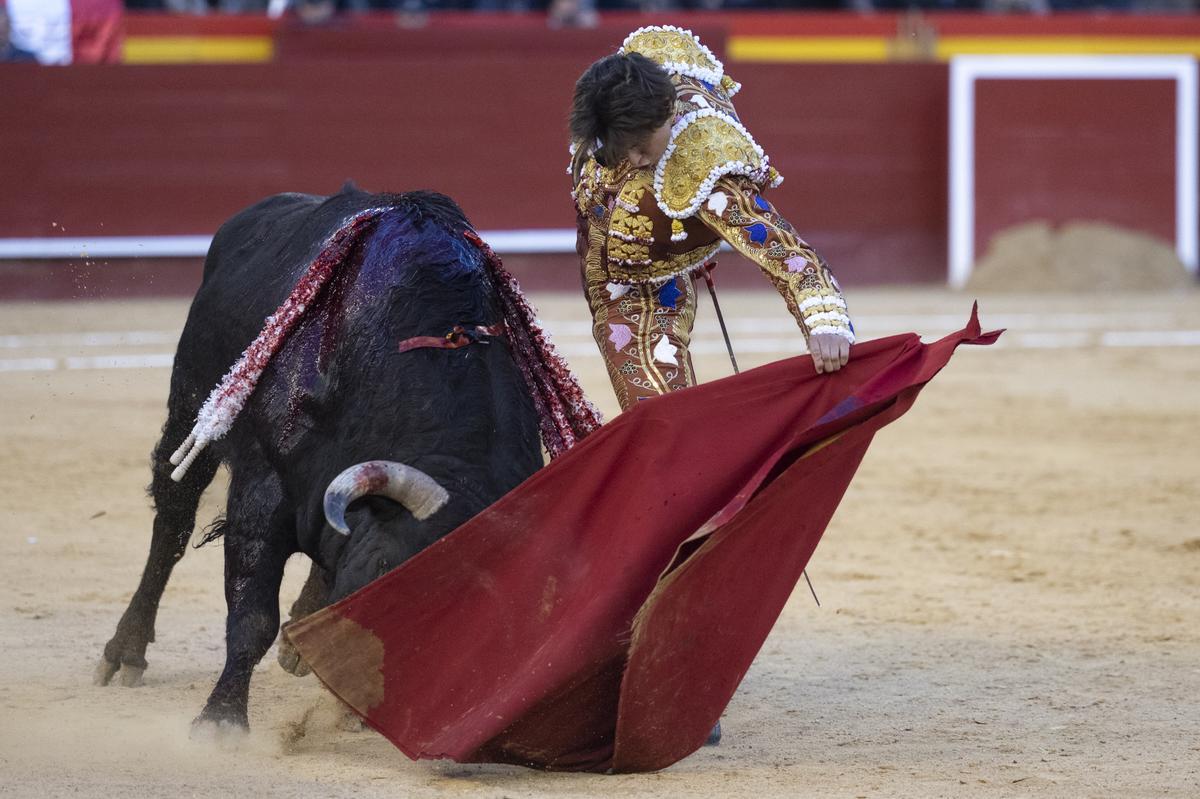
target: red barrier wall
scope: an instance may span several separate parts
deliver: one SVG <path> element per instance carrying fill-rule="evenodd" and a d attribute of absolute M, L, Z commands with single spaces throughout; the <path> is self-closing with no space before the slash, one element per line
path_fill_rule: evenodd
<path fill-rule="evenodd" d="M 1167 243 L 1175 241 L 1175 82 L 1170 80 L 1046 80 L 980 79 L 976 86 L 976 247 L 981 253 L 994 234 L 1010 226 L 1038 218 L 1057 224 L 1079 219 L 1102 220 L 1158 236 Z"/>
<path fill-rule="evenodd" d="M 180 65 L 49 68 L 5 64 L 0 80 L 0 237 L 210 234 L 231 212 L 279 190 L 330 193 L 349 178 L 370 190 L 438 189 L 456 198 L 480 229 L 569 228 L 574 224 L 566 168 L 566 115 L 574 80 L 589 62 L 619 45 L 625 25 L 590 31 L 548 31 L 536 17 L 517 17 L 500 26 L 448 23 L 414 31 L 389 26 L 273 27 L 276 62 L 239 65 Z M 743 119 L 787 179 L 772 199 L 848 284 L 943 281 L 946 267 L 948 69 L 945 64 L 726 63 L 728 71 L 746 86 L 737 101 Z M 979 159 L 981 244 L 993 229 L 1024 219 L 1030 209 L 1057 219 L 1065 204 L 1057 194 L 1025 190 L 1049 181 L 1037 161 L 1061 164 L 1058 177 L 1079 176 L 1081 162 L 1090 175 L 1076 192 L 1085 209 L 1138 206 L 1133 226 L 1173 239 L 1160 198 L 1170 144 L 1138 134 L 1147 118 L 1131 112 L 1115 128 L 1078 115 L 1091 102 L 1072 90 L 1047 96 L 1010 126 L 992 125 L 991 116 L 1022 104 L 1017 85 L 985 80 L 979 86 L 980 146 L 1002 148 L 1005 159 Z M 1105 197 L 1105 162 L 1136 139 L 1138 177 L 1155 187 L 1140 194 Z M 571 289 L 578 283 L 571 257 L 524 259 L 525 280 Z M 1038 137 L 1038 118 L 1065 108 L 1084 121 L 1051 146 Z M 1119 108 L 1152 107 L 1157 121 L 1167 83 L 1117 100 Z M 727 25 L 715 17 L 689 23 L 721 56 Z M 728 281 L 761 285 L 751 270 L 726 270 Z M 1014 168 L 1031 146 L 1041 148 L 1023 172 Z M 1113 179 L 1131 182 L 1122 165 Z"/>
<path fill-rule="evenodd" d="M 372 190 L 438 189 L 456 198 L 480 228 L 571 227 L 574 222 L 566 174 L 565 116 L 575 77 L 602 48 L 589 46 L 572 54 L 479 55 L 451 60 L 418 53 L 400 60 L 304 61 L 256 65 L 39 68 L 12 66 L 0 72 L 0 125 L 1 237 L 129 235 L 209 233 L 232 212 L 270 193 L 288 190 L 329 194 L 349 178 Z M 938 65 L 747 65 L 732 72 L 747 85 L 738 101 L 743 118 L 788 180 L 775 193 L 776 203 L 848 281 L 940 280 L 944 266 L 946 70 Z"/>

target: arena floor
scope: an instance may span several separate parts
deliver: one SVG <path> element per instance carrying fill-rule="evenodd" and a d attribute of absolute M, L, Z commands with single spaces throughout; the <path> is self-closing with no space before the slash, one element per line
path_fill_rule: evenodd
<path fill-rule="evenodd" d="M 301 737 L 296 722 L 325 701 L 315 679 L 287 676 L 268 655 L 252 686 L 250 736 L 223 742 L 189 740 L 188 730 L 223 662 L 222 560 L 219 545 L 188 552 L 164 598 L 144 688 L 93 687 L 92 670 L 140 575 L 149 537 L 148 456 L 163 420 L 171 352 L 186 311 L 185 301 L 0 305 L 1 486 L 4 533 L 0 540 L 0 795 L 30 796 L 663 797 L 1196 797 L 1200 783 L 1200 292 L 1110 298 L 995 295 L 980 299 L 984 328 L 1010 328 L 996 347 L 962 349 L 907 415 L 878 435 L 810 567 L 822 608 L 800 587 L 724 716 L 725 741 L 658 774 L 631 776 L 548 774 L 513 768 L 410 762 L 375 733 L 341 731 L 327 712 L 312 713 Z M 862 338 L 915 329 L 932 337 L 961 326 L 971 309 L 968 295 L 915 290 L 850 293 Z M 798 338 L 777 297 L 731 293 L 723 299 L 744 368 L 799 350 Z M 606 412 L 613 412 L 610 392 L 576 297 L 538 296 L 544 320 Z M 708 380 L 730 372 L 710 309 L 703 306 L 697 344 L 699 374 Z M 294 560 L 284 592 L 285 608 L 297 592 L 307 564 Z M 215 516 L 220 492 L 213 486 L 200 518 Z"/>

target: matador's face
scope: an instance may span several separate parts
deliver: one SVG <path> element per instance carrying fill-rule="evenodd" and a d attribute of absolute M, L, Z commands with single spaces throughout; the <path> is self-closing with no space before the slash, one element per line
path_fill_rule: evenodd
<path fill-rule="evenodd" d="M 646 140 L 630 149 L 628 157 L 631 164 L 636 167 L 644 167 L 656 164 L 661 158 L 665 152 L 670 139 L 670 133 L 673 119 L 669 117 L 662 125 L 654 130 Z"/>

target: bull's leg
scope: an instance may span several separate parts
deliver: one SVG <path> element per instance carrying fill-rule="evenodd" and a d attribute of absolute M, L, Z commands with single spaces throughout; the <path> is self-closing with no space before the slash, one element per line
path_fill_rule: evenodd
<path fill-rule="evenodd" d="M 120 669 L 120 683 L 129 687 L 140 684 L 146 666 L 145 653 L 148 643 L 154 640 L 154 627 L 159 603 L 174 566 L 183 556 L 194 527 L 197 507 L 202 494 L 212 480 L 219 465 L 219 459 L 210 453 L 201 453 L 179 484 L 169 477 L 174 467 L 168 462 L 173 449 L 186 435 L 186 429 L 169 423 L 152 457 L 153 476 L 151 489 L 155 510 L 151 545 L 140 583 L 118 624 L 114 636 L 108 641 L 94 675 L 96 684 L 106 685 Z"/>
<path fill-rule="evenodd" d="M 313 562 L 309 575 L 299 595 L 291 607 L 289 621 L 295 621 L 311 614 L 322 608 L 328 603 L 329 585 L 325 571 L 318 563 Z M 288 639 L 280 634 L 277 659 L 282 668 L 296 676 L 306 676 L 311 670 Z"/>
<path fill-rule="evenodd" d="M 248 727 L 247 712 L 248 692 L 253 669 L 269 649 L 279 629 L 279 591 L 286 561 L 295 549 L 292 516 L 285 509 L 277 478 L 272 477 L 256 481 L 243 492 L 231 486 L 225 543 L 225 590 L 228 613 L 226 627 L 226 664 L 196 723 L 210 722 L 222 726 Z"/>

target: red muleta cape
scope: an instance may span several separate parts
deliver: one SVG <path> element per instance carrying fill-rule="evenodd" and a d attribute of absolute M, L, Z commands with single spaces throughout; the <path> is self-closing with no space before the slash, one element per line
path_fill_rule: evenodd
<path fill-rule="evenodd" d="M 927 346 L 911 333 L 854 345 L 849 365 L 831 375 L 816 375 L 810 357 L 800 356 L 641 403 L 598 430 L 463 526 L 364 589 L 284 629 L 324 684 L 409 757 L 512 763 L 545 769 L 632 772 L 663 769 L 699 748 L 722 713 L 789 597 L 876 431 L 905 412 L 959 344 L 991 344 L 1001 331 L 982 334 L 974 309 L 967 327 Z"/>

